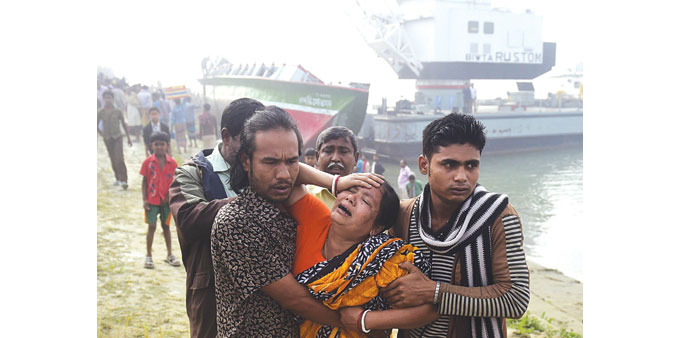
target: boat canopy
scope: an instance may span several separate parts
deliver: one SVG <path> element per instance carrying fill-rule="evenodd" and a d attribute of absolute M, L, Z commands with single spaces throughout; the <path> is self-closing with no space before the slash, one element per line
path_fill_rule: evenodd
<path fill-rule="evenodd" d="M 205 65 L 207 74 L 206 75 L 212 77 L 240 76 L 255 77 L 294 82 L 300 82 L 324 84 L 325 83 L 300 65 L 290 65 L 284 64 L 278 67 L 272 63 L 269 67 L 263 63 L 259 65 L 256 63 L 252 64 L 232 64 L 224 59 L 215 64 L 212 62 L 206 61 Z"/>

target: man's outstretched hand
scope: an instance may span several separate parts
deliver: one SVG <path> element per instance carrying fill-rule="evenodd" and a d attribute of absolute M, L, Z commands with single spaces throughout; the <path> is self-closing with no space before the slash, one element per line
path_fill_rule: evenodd
<path fill-rule="evenodd" d="M 426 275 L 410 262 L 407 261 L 400 264 L 399 267 L 409 272 L 406 276 L 400 277 L 383 289 L 382 294 L 389 301 L 393 308 L 401 308 L 421 305 L 427 303 L 433 303 L 436 282 L 429 279 Z"/>

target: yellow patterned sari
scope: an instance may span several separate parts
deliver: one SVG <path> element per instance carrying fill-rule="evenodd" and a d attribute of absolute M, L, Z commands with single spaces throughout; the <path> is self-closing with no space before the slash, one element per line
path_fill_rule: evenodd
<path fill-rule="evenodd" d="M 399 268 L 399 264 L 405 261 L 411 262 L 427 274 L 430 268 L 429 262 L 423 257 L 422 252 L 410 244 L 406 244 L 400 239 L 381 233 L 351 247 L 344 253 L 329 260 L 321 262 L 295 276 L 299 283 L 306 285 L 313 296 L 322 301 L 324 305 L 334 310 L 344 307 L 359 306 L 372 310 L 383 310 L 391 308 L 383 297 L 379 296 L 379 289 L 387 286 L 397 278 L 406 275 L 407 271 Z M 300 337 L 366 337 L 362 332 L 340 328 L 336 328 L 305 320 L 300 326 Z"/>

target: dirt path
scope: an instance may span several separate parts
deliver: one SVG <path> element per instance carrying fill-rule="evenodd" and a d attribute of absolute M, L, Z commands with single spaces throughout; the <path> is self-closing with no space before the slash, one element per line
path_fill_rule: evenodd
<path fill-rule="evenodd" d="M 185 311 L 185 272 L 183 267 L 173 267 L 164 262 L 166 255 L 166 249 L 160 225 L 156 231 L 152 251 L 156 269 L 150 270 L 143 267 L 146 250 L 146 226 L 142 207 L 140 167 L 145 155 L 142 143 L 134 143 L 130 149 L 124 141 L 124 154 L 128 171 L 129 190 L 113 186 L 115 179 L 103 141 L 99 137 L 97 144 L 97 281 L 98 293 L 97 297 L 98 337 L 182 337 L 189 336 L 188 320 Z M 180 259 L 180 251 L 175 227 L 173 222 L 171 228 L 173 253 Z M 176 161 L 181 162 L 182 156 L 174 154 Z"/>

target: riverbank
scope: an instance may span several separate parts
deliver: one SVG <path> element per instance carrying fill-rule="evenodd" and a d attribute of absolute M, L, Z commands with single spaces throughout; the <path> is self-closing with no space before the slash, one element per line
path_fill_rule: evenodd
<path fill-rule="evenodd" d="M 114 178 L 109 159 L 103 141 L 98 137 L 96 163 L 97 179 L 97 336 L 102 337 L 189 337 L 188 319 L 185 310 L 185 272 L 183 267 L 172 267 L 164 262 L 166 251 L 160 226 L 156 231 L 153 247 L 155 269 L 151 270 L 143 268 L 146 245 L 146 227 L 142 207 L 140 166 L 145 157 L 143 143 L 134 143 L 132 148 L 124 144 L 124 154 L 127 166 L 129 190 L 113 186 Z M 546 323 L 550 320 L 550 324 L 558 329 L 563 328 L 582 334 L 582 284 L 553 270 L 529 262 L 531 277 L 531 298 L 529 309 L 531 315 Z M 181 257 L 175 226 L 171 226 L 173 254 Z M 188 157 L 199 150 L 195 149 L 183 155 L 174 152 L 174 157 L 180 165 Z M 544 337 L 545 333 L 536 332 L 526 335 L 530 337 Z M 519 335 L 519 330 L 510 328 L 510 337 Z M 545 319 L 540 319 L 542 312 Z"/>
<path fill-rule="evenodd" d="M 566 276 L 557 270 L 543 267 L 528 260 L 530 275 L 530 287 L 531 297 L 528 310 L 531 316 L 541 320 L 545 327 L 552 326 L 558 330 L 563 327 L 567 333 L 571 331 L 583 336 L 583 285 L 581 282 Z M 519 330 L 513 330 L 510 326 L 510 331 L 515 332 Z"/>

